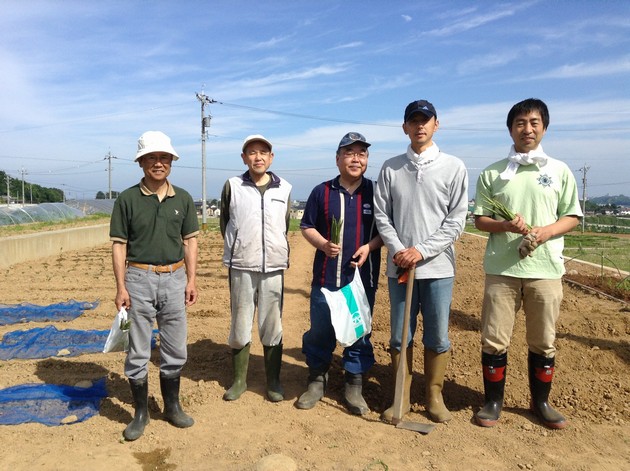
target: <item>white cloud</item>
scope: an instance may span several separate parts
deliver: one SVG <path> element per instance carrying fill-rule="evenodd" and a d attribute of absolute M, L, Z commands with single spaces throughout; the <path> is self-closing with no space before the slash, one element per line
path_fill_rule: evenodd
<path fill-rule="evenodd" d="M 464 32 L 473 29 L 478 28 L 489 23 L 508 17 L 513 16 L 519 8 L 511 8 L 507 7 L 501 10 L 472 16 L 468 18 L 464 18 L 446 26 L 427 31 L 426 34 L 432 36 L 449 36 Z"/>
<path fill-rule="evenodd" d="M 365 44 L 361 41 L 355 41 L 353 42 L 352 42 L 333 47 L 329 50 L 332 51 L 341 49 L 345 49 L 356 48 L 362 46 Z"/>
<path fill-rule="evenodd" d="M 558 79 L 573 78 L 592 77 L 613 75 L 626 73 L 630 72 L 630 56 L 608 61 L 592 63 L 585 63 L 569 64 L 558 67 L 546 73 L 531 77 L 538 79 Z"/>
<path fill-rule="evenodd" d="M 475 56 L 467 59 L 457 65 L 457 73 L 461 75 L 466 75 L 478 73 L 485 70 L 503 66 L 515 60 L 520 55 L 515 51 L 501 51 L 479 56 Z"/>

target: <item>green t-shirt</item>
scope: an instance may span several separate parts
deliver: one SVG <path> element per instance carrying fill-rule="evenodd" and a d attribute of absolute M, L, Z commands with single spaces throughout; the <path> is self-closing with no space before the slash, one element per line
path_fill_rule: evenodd
<path fill-rule="evenodd" d="M 156 265 L 168 265 L 179 261 L 184 258 L 183 240 L 197 235 L 199 231 L 197 215 L 192 197 L 184 190 L 169 184 L 169 190 L 166 197 L 160 202 L 156 194 L 151 194 L 142 191 L 140 183 L 122 192 L 118 197 L 114 205 L 110 225 L 110 240 L 127 243 L 127 261 Z"/>
<path fill-rule="evenodd" d="M 519 166 L 516 175 L 510 180 L 503 180 L 498 175 L 507 168 L 508 160 L 503 159 L 487 167 L 480 175 L 477 182 L 474 214 L 501 219 L 487 208 L 483 196 L 487 195 L 498 200 L 515 213 L 520 213 L 530 226 L 546 226 L 565 216 L 582 216 L 575 179 L 567 165 L 558 160 L 549 158 L 547 164 L 541 167 L 537 164 Z M 521 278 L 559 279 L 565 272 L 563 255 L 564 241 L 563 236 L 554 237 L 538 247 L 531 256 L 521 259 L 517 250 L 523 236 L 510 232 L 502 232 L 489 234 L 484 261 L 484 269 L 487 274 L 511 276 Z"/>

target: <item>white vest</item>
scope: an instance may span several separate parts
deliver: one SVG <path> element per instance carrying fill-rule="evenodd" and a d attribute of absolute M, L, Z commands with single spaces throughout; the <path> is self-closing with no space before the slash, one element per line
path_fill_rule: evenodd
<path fill-rule="evenodd" d="M 286 223 L 290 194 L 292 186 L 285 180 L 271 173 L 272 180 L 263 195 L 251 181 L 244 180 L 241 175 L 229 179 L 230 191 L 229 219 L 225 228 L 223 262 L 225 266 L 237 269 L 267 273 L 288 268 L 289 262 L 289 247 L 286 230 Z"/>

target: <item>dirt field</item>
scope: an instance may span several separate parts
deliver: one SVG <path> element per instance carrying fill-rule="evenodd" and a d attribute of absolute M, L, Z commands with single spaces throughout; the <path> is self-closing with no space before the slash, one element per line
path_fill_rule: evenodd
<path fill-rule="evenodd" d="M 545 429 L 528 410 L 529 400 L 523 318 L 519 317 L 510 352 L 505 407 L 500 423 L 492 429 L 479 428 L 471 420 L 483 401 L 479 345 L 479 329 L 483 276 L 481 264 L 485 240 L 468 234 L 457 243 L 458 269 L 451 319 L 452 361 L 448 369 L 444 395 L 454 419 L 447 425 L 438 425 L 430 435 L 422 435 L 380 422 L 379 416 L 393 398 L 393 381 L 387 349 L 389 334 L 387 289 L 384 278 L 377 296 L 373 338 L 377 359 L 363 392 L 372 411 L 365 417 L 349 416 L 342 403 L 343 379 L 337 354 L 330 375 L 330 386 L 325 399 L 310 411 L 297 410 L 293 405 L 305 387 L 307 371 L 301 351 L 301 336 L 308 327 L 308 301 L 313 251 L 298 233 L 291 233 L 291 266 L 287 273 L 284 318 L 285 352 L 282 376 L 287 399 L 277 404 L 265 401 L 262 348 L 255 332 L 248 380 L 249 390 L 238 401 L 226 404 L 221 397 L 231 380 L 230 351 L 226 344 L 229 325 L 229 304 L 226 271 L 221 265 L 222 240 L 216 232 L 202 236 L 198 279 L 201 299 L 189 312 L 189 360 L 182 377 L 182 403 L 197 422 L 191 429 L 177 430 L 162 419 L 156 351 L 150 373 L 151 420 L 142 439 L 127 444 L 120 437 L 133 412 L 131 395 L 123 373 L 124 353 L 95 354 L 76 357 L 9 361 L 0 364 L 0 387 L 35 382 L 74 384 L 107 376 L 108 398 L 102 402 L 100 414 L 82 423 L 58 427 L 30 424 L 0 427 L 2 469 L 27 470 L 422 470 L 630 470 L 630 314 L 621 304 L 566 286 L 559 327 L 556 376 L 551 399 L 571 423 L 563 432 Z M 115 309 L 112 301 L 115 291 L 108 245 L 17 265 L 5 271 L 0 280 L 1 302 L 46 304 L 73 299 L 87 301 L 100 299 L 100 306 L 69 323 L 59 323 L 58 328 L 109 329 Z M 427 423 L 424 407 L 424 381 L 421 355 L 416 355 L 412 390 L 413 410 L 408 419 Z M 43 324 L 0 327 L 0 335 L 18 328 L 33 328 Z"/>

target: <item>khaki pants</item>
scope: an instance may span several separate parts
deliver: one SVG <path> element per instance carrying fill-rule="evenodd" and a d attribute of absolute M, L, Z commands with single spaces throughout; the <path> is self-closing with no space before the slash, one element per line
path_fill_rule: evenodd
<path fill-rule="evenodd" d="M 526 340 L 530 351 L 549 358 L 555 356 L 555 350 L 556 323 L 559 316 L 560 306 L 563 295 L 561 279 L 526 279 L 486 274 L 484 298 L 482 310 L 481 331 L 482 351 L 489 354 L 498 355 L 505 353 L 509 346 L 516 315 L 522 305 L 525 313 L 526 333 Z"/>

